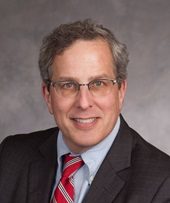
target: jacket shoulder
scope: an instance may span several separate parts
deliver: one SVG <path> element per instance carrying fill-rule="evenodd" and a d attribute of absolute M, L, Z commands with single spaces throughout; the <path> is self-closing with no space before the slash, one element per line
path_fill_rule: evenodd
<path fill-rule="evenodd" d="M 162 174 L 163 176 L 165 176 L 169 174 L 170 177 L 170 156 L 148 142 L 140 136 L 137 132 L 132 129 L 130 129 L 131 133 L 133 137 L 133 141 L 132 158 L 132 163 L 139 169 L 145 171 L 146 169 L 152 173 L 153 175 L 157 175 Z"/>
<path fill-rule="evenodd" d="M 27 159 L 32 158 L 37 152 L 38 154 L 38 148 L 47 140 L 52 136 L 57 136 L 58 132 L 58 128 L 52 128 L 44 130 L 33 132 L 25 134 L 18 134 L 9 136 L 4 139 L 0 145 L 0 162 L 2 162 L 2 160 L 8 160 L 12 159 L 16 161 L 20 161 L 21 159 L 26 161 Z"/>
<path fill-rule="evenodd" d="M 134 169 L 134 172 L 139 170 L 145 174 L 146 174 L 146 171 L 154 175 L 160 174 L 167 176 L 165 175 L 170 174 L 170 156 L 165 153 L 154 146 L 150 143 L 148 142 L 142 137 L 133 129 L 128 125 L 122 116 L 121 117 L 121 124 L 120 128 L 121 130 L 120 134 L 125 137 L 127 138 L 123 140 L 127 142 L 130 140 L 131 144 L 130 145 L 130 152 L 132 168 Z"/>

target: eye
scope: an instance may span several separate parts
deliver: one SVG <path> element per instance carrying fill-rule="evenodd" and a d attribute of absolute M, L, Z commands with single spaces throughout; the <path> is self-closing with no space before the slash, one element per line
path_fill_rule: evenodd
<path fill-rule="evenodd" d="M 91 86 L 94 87 L 98 87 L 105 86 L 105 84 L 106 86 L 105 81 L 101 80 L 95 80 L 91 82 Z"/>
<path fill-rule="evenodd" d="M 75 89 L 76 87 L 76 86 L 75 82 L 71 81 L 67 81 L 69 82 L 62 82 L 60 85 L 61 90 L 62 89 L 67 89 L 65 90 L 70 89 Z"/>

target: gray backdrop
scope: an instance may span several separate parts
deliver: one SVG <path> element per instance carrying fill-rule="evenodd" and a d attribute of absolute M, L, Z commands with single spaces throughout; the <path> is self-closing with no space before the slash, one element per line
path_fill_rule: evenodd
<path fill-rule="evenodd" d="M 27 132 L 48 128 L 55 125 L 52 118 L 48 113 L 46 106 L 41 95 L 41 82 L 37 65 L 39 49 L 42 37 L 59 24 L 75 20 L 87 18 L 91 18 L 105 25 L 111 29 L 120 40 L 127 44 L 130 54 L 130 62 L 128 68 L 128 91 L 123 110 L 123 114 L 130 125 L 138 131 L 144 138 L 164 151 L 170 154 L 170 121 L 169 117 L 170 111 L 170 92 L 169 94 L 170 83 L 170 0 L 68 0 L 21 0 L 0 0 L 0 99 L 0 140 L 11 134 Z"/>

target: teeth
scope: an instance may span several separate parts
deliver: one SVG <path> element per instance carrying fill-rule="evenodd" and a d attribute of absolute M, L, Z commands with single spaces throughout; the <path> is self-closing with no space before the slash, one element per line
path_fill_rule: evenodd
<path fill-rule="evenodd" d="M 92 118 L 84 119 L 78 118 L 74 120 L 78 121 L 76 122 L 83 123 L 90 123 L 94 122 L 96 118 Z"/>

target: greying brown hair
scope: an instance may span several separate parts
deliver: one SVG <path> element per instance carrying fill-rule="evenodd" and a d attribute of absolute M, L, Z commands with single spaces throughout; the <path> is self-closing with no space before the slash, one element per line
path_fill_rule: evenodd
<path fill-rule="evenodd" d="M 39 62 L 39 67 L 42 79 L 47 85 L 52 76 L 52 66 L 54 59 L 56 55 L 60 55 L 62 53 L 77 40 L 94 40 L 99 38 L 107 42 L 110 48 L 116 68 L 115 72 L 118 83 L 121 84 L 121 82 L 127 78 L 127 74 L 128 54 L 126 45 L 118 41 L 114 35 L 110 30 L 106 28 L 101 25 L 94 23 L 91 19 L 87 19 L 83 21 L 78 21 L 71 23 L 66 24 L 62 24 L 58 27 L 51 33 L 44 38 L 42 42 L 42 45 L 40 49 Z"/>

